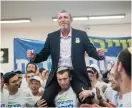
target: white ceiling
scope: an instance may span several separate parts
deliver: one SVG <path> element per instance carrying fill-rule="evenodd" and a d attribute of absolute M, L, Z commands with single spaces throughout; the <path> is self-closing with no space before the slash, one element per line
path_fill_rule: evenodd
<path fill-rule="evenodd" d="M 72 16 L 80 16 L 99 15 L 120 14 L 125 14 L 125 18 L 121 19 L 97 20 L 77 21 L 74 21 L 73 23 L 74 27 L 76 25 L 81 26 L 88 25 L 107 24 L 114 24 L 131 23 L 131 1 L 2 1 L 1 4 L 1 19 L 5 19 L 24 18 L 29 18 L 33 21 L 31 23 L 15 24 L 2 24 L 2 27 L 33 27 L 42 26 L 44 27 L 57 26 L 57 23 L 52 21 L 52 17 L 55 17 L 57 13 L 58 12 L 62 9 L 65 9 L 71 12 Z"/>

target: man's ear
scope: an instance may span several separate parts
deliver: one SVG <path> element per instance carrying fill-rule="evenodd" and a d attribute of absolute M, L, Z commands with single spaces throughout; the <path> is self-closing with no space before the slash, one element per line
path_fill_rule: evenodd
<path fill-rule="evenodd" d="M 10 84 L 7 83 L 3 83 L 7 86 Z"/>
<path fill-rule="evenodd" d="M 117 68 L 118 72 L 122 72 L 123 68 L 121 61 L 120 63 L 119 61 Z"/>
<path fill-rule="evenodd" d="M 71 19 L 71 24 L 73 22 L 73 18 L 69 18 Z"/>

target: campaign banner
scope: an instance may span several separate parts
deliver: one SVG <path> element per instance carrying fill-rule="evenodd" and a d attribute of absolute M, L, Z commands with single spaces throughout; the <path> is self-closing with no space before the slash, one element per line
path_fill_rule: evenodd
<path fill-rule="evenodd" d="M 116 58 L 118 54 L 121 50 L 130 46 L 132 41 L 131 37 L 125 37 L 113 38 L 97 37 L 93 37 L 89 36 L 90 42 L 97 48 L 103 48 L 105 52 L 105 59 L 100 61 L 98 61 L 90 57 L 90 58 L 87 56 L 85 57 L 86 65 L 89 65 L 93 63 L 97 64 L 100 68 L 101 71 L 105 71 L 109 70 L 116 59 Z M 14 38 L 14 69 L 17 69 L 22 70 L 23 74 L 25 73 L 25 69 L 27 64 L 30 60 L 26 57 L 26 54 L 27 50 L 32 49 L 37 53 L 41 52 L 40 51 L 44 46 L 44 41 L 28 39 L 18 38 Z M 49 57 L 46 61 L 38 64 L 40 68 L 43 67 L 50 71 L 51 70 L 52 62 L 50 56 Z"/>

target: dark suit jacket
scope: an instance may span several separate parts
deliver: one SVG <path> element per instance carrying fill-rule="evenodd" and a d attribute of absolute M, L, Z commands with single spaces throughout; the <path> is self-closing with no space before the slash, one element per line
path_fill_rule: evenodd
<path fill-rule="evenodd" d="M 72 37 L 71 54 L 72 62 L 74 70 L 72 74 L 75 79 L 85 84 L 85 83 L 89 82 L 90 83 L 89 79 L 86 74 L 87 73 L 86 69 L 85 58 L 85 51 L 87 52 L 89 56 L 94 58 L 98 60 L 104 59 L 102 58 L 104 57 L 99 57 L 96 51 L 96 48 L 91 44 L 87 35 L 86 32 L 80 30 L 72 29 Z M 36 57 L 33 62 L 38 63 L 44 61 L 46 61 L 49 55 L 51 55 L 52 63 L 52 68 L 48 79 L 46 87 L 47 86 L 48 86 L 55 75 L 56 72 L 58 67 L 58 63 L 60 55 L 60 30 L 53 32 L 49 34 L 48 35 L 47 39 L 45 43 L 44 47 L 40 52 L 40 53 L 36 55 Z M 77 43 L 76 40 L 79 39 L 80 41 L 80 43 Z M 92 84 L 88 85 L 89 86 Z"/>

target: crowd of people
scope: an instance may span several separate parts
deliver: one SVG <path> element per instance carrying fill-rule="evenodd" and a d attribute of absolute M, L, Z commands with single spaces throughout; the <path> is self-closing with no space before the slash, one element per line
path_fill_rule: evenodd
<path fill-rule="evenodd" d="M 67 67 L 59 67 L 56 73 L 57 82 L 58 82 L 60 89 L 59 93 L 56 96 L 54 100 L 55 106 L 60 108 L 61 107 L 98 107 L 96 108 L 105 107 L 132 107 L 131 100 L 132 93 L 131 90 L 131 61 L 132 49 L 130 48 L 126 48 L 120 52 L 117 58 L 118 58 L 114 65 L 113 66 L 109 72 L 108 70 L 106 77 L 101 73 L 99 68 L 96 64 L 92 64 L 88 66 L 87 67 L 87 74 L 89 78 L 91 83 L 91 87 L 87 90 L 83 89 L 82 87 L 82 91 L 79 95 L 80 100 L 79 101 L 77 97 L 71 86 L 72 76 L 71 70 Z M 21 71 L 17 70 L 5 73 L 6 74 L 1 73 L 1 107 L 34 107 L 36 102 L 36 107 L 47 107 L 47 104 L 45 100 L 41 98 L 44 92 L 46 83 L 49 73 L 47 73 L 46 69 L 37 67 L 37 64 L 33 63 L 28 63 L 26 67 L 26 74 L 23 75 Z M 94 97 L 90 98 L 89 103 L 81 104 L 80 99 L 82 101 L 86 98 L 93 95 L 94 93 Z M 105 81 L 107 78 L 107 82 Z"/>
<path fill-rule="evenodd" d="M 40 68 L 34 63 L 28 63 L 26 67 L 26 74 L 21 74 L 23 73 L 19 70 L 15 70 L 10 72 L 8 72 L 3 75 L 3 73 L 1 73 L 1 103 L 1 107 L 33 107 L 36 102 L 42 97 L 46 83 L 48 76 L 49 73 L 45 70 L 47 69 L 42 68 L 38 69 Z"/>
<path fill-rule="evenodd" d="M 72 28 L 71 24 L 73 20 L 71 15 L 67 10 L 63 10 L 58 13 L 57 20 L 61 29 L 54 32 L 49 33 L 44 46 L 40 52 L 37 55 L 34 50 L 29 49 L 26 54 L 30 61 L 26 67 L 26 73 L 24 76 L 20 70 L 16 70 L 9 72 L 4 73 L 6 74 L 1 73 L 0 81 L 1 83 L 1 107 L 56 107 L 60 108 L 85 107 L 98 107 L 96 108 L 105 107 L 132 107 L 131 100 L 132 93 L 131 90 L 131 62 L 132 48 L 130 47 L 124 49 L 118 54 L 117 59 L 111 69 L 104 74 L 101 73 L 100 68 L 96 64 L 92 64 L 86 67 L 85 58 L 85 52 L 87 52 L 89 57 L 91 57 L 97 60 L 103 60 L 105 57 L 104 49 L 100 48 L 95 48 L 87 36 L 86 32 Z M 52 64 L 51 71 L 49 72 L 44 68 L 39 68 L 37 64 L 41 62 L 46 61 L 51 54 Z"/>

